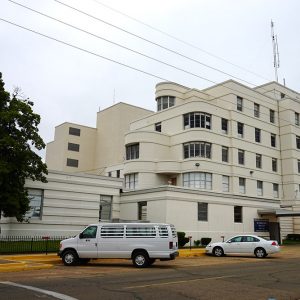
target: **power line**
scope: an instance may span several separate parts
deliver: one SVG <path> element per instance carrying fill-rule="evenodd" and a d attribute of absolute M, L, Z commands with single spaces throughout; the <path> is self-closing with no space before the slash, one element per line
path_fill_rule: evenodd
<path fill-rule="evenodd" d="M 84 52 L 90 54 L 108 61 L 113 62 L 120 65 L 131 69 L 136 71 L 147 75 L 164 81 L 172 82 L 172 81 L 154 74 L 148 72 L 128 65 L 123 63 L 106 57 L 78 46 L 71 44 L 50 36 L 39 32 L 21 25 L 15 23 L 5 19 L 1 18 L 0 17 L 0 21 L 2 21 L 25 30 L 46 38 L 57 42 L 70 47 Z M 231 91 L 233 91 L 239 94 L 240 95 L 245 95 L 255 99 L 262 100 L 256 97 L 234 89 L 223 84 L 218 84 Z M 222 99 L 222 101 L 235 105 L 236 104 L 226 99 Z M 243 107 L 246 109 L 253 111 L 253 108 L 248 107 L 244 105 Z M 277 118 L 286 122 L 290 123 L 292 121 L 279 118 Z M 259 114 L 270 116 L 267 114 L 262 112 Z M 206 79 L 206 80 L 211 81 L 211 80 Z M 217 84 L 219 83 L 214 82 Z M 209 96 L 209 93 L 205 93 L 208 94 Z M 263 95 L 266 97 L 268 96 Z"/>
<path fill-rule="evenodd" d="M 205 67 L 231 77 L 237 80 L 241 81 L 250 85 L 254 86 L 256 85 L 252 83 L 230 74 L 219 69 L 208 65 L 200 61 L 193 58 L 187 56 L 177 51 L 171 49 L 167 47 L 150 40 L 129 31 L 121 27 L 115 25 L 111 23 L 85 12 L 67 4 L 58 0 L 52 0 L 73 10 L 96 20 L 128 34 L 144 41 L 151 44 L 163 49 L 169 52 L 177 55 L 193 62 L 201 65 Z M 11 0 L 7 0 L 9 1 L 16 4 L 20 4 L 15 2 Z"/>
<path fill-rule="evenodd" d="M 157 28 L 129 15 L 123 12 L 96 0 L 91 0 L 93 1 L 100 5 L 109 9 L 134 21 L 143 25 L 151 29 L 171 38 L 204 53 L 210 56 L 220 60 L 235 67 L 259 77 L 268 81 L 272 81 L 271 80 L 259 74 L 245 68 L 229 61 L 223 58 L 205 50 L 186 41 L 168 33 L 162 30 Z"/>

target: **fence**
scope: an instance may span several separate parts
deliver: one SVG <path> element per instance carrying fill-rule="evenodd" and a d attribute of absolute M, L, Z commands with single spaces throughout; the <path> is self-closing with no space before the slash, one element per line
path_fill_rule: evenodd
<path fill-rule="evenodd" d="M 35 237 L 27 236 L 7 236 L 3 237 L 0 237 L 0 254 L 6 254 L 29 253 L 39 253 L 58 252 L 59 248 L 59 244 L 61 240 L 65 239 L 67 237 L 57 236 L 52 237 L 44 236 L 33 236 Z"/>

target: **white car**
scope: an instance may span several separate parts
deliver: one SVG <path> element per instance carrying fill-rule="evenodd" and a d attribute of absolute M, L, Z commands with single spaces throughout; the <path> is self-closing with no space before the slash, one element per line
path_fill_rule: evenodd
<path fill-rule="evenodd" d="M 231 238 L 224 242 L 210 243 L 206 248 L 206 254 L 212 254 L 219 257 L 225 254 L 254 254 L 258 258 L 263 258 L 270 254 L 276 253 L 280 251 L 280 248 L 277 241 L 271 240 L 266 240 L 260 237 L 253 235 L 238 235 Z"/>

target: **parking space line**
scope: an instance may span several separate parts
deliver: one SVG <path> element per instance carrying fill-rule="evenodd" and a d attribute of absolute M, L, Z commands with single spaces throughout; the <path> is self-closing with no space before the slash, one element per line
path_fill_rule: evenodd
<path fill-rule="evenodd" d="M 2 281 L 4 282 L 0 282 L 0 284 L 4 284 L 6 285 L 18 287 L 26 289 L 31 290 L 45 294 L 49 295 L 55 298 L 63 300 L 79 300 L 76 298 L 70 297 L 70 296 L 47 290 L 42 289 L 31 286 L 23 285 L 12 282 L 6 281 Z"/>
<path fill-rule="evenodd" d="M 234 275 L 230 275 L 232 276 L 222 276 L 216 277 L 200 278 L 188 280 L 174 281 L 167 282 L 163 283 L 158 283 L 143 285 L 135 286 L 125 287 L 124 289 L 144 288 L 149 287 L 155 286 L 159 286 L 175 284 L 184 283 L 188 283 L 196 281 L 209 280 L 214 280 L 228 278 L 237 277 Z"/>

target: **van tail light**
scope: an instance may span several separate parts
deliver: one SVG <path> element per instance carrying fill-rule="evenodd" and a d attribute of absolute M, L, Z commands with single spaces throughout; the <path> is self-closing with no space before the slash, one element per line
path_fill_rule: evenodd
<path fill-rule="evenodd" d="M 173 249 L 173 242 L 169 242 L 169 249 Z"/>
<path fill-rule="evenodd" d="M 273 246 L 277 246 L 277 242 L 275 241 L 273 241 L 271 245 Z"/>

